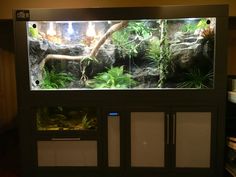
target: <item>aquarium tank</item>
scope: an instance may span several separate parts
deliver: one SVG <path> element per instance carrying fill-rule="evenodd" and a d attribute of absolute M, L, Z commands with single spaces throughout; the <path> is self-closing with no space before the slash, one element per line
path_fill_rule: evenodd
<path fill-rule="evenodd" d="M 206 18 L 151 19 L 122 20 L 90 21 L 27 21 L 28 58 L 30 82 L 30 86 L 31 90 L 57 90 L 61 89 L 66 90 L 131 89 L 209 89 L 214 88 L 214 50 L 216 22 L 216 18 Z"/>
<path fill-rule="evenodd" d="M 97 111 L 95 108 L 81 107 L 69 107 L 59 106 L 55 106 L 53 107 L 41 107 L 36 110 L 36 127 L 38 131 L 58 131 L 73 130 L 77 130 L 81 131 L 86 130 L 96 130 L 97 128 Z"/>

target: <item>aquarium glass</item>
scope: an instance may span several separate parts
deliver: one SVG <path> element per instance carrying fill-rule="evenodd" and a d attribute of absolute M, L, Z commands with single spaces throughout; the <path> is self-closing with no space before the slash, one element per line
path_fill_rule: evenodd
<path fill-rule="evenodd" d="M 53 131 L 53 130 L 57 131 L 62 130 L 62 131 L 69 130 L 96 130 L 97 128 L 97 113 L 96 109 L 92 108 L 69 107 L 56 106 L 58 107 L 46 107 L 38 108 L 36 111 L 36 122 L 37 130 L 40 131 Z"/>
<path fill-rule="evenodd" d="M 114 89 L 167 89 L 171 88 L 178 89 L 208 89 L 214 87 L 214 52 L 216 18 L 207 18 L 154 19 L 98 21 L 33 21 L 27 22 L 28 54 L 30 85 L 31 90 L 94 90 L 103 89 L 107 90 Z"/>

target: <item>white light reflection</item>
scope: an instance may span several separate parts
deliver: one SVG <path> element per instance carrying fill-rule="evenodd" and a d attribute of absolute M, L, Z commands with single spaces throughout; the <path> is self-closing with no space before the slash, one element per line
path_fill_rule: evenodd
<path fill-rule="evenodd" d="M 49 25 L 49 27 L 47 31 L 47 35 L 51 35 L 52 36 L 56 35 L 56 31 L 54 29 L 53 22 L 50 22 Z"/>
<path fill-rule="evenodd" d="M 67 31 L 69 35 L 70 33 L 70 35 L 74 33 L 73 27 L 72 26 L 72 22 L 68 22 L 68 27 Z"/>
<path fill-rule="evenodd" d="M 89 22 L 87 31 L 86 32 L 86 36 L 91 37 L 95 37 L 96 35 L 95 26 L 96 25 L 92 24 L 92 22 Z"/>

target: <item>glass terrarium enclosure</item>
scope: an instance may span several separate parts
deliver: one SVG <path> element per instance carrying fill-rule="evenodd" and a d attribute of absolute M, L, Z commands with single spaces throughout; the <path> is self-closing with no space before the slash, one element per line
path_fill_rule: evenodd
<path fill-rule="evenodd" d="M 203 89 L 214 88 L 214 67 L 216 32 L 216 18 L 210 17 L 202 18 L 153 19 L 118 20 L 64 21 L 31 21 L 27 22 L 28 57 L 30 85 L 31 90 L 46 90 L 50 89 L 54 90 L 63 89 L 73 90 L 82 89 L 90 90 L 99 89 L 159 89 L 170 88 L 181 89 L 186 88 Z"/>

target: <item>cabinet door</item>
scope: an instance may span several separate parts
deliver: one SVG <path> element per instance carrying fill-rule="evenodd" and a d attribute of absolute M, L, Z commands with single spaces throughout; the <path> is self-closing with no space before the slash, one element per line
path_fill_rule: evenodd
<path fill-rule="evenodd" d="M 120 116 L 115 114 L 111 114 L 110 112 L 110 114 L 107 118 L 107 130 L 108 138 L 107 136 L 108 142 L 108 166 L 111 167 L 120 167 Z"/>
<path fill-rule="evenodd" d="M 165 113 L 163 112 L 131 112 L 131 167 L 164 167 L 165 163 Z"/>
<path fill-rule="evenodd" d="M 177 134 L 173 136 L 173 140 L 176 146 L 176 167 L 185 168 L 210 168 L 211 148 L 211 134 L 212 116 L 212 112 L 177 112 L 173 119 L 174 124 L 173 131 Z"/>
<path fill-rule="evenodd" d="M 37 143 L 38 155 L 38 165 L 39 167 L 48 166 L 83 166 L 81 167 L 97 166 L 97 141 L 38 141 Z"/>

